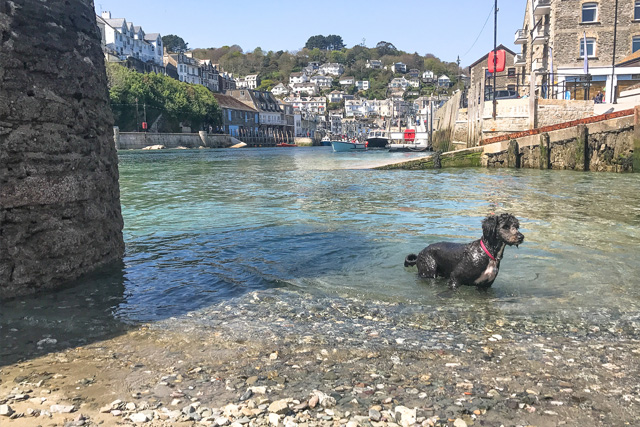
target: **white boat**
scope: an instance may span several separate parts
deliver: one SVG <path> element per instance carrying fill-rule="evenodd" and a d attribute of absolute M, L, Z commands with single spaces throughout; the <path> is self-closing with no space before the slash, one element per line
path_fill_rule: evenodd
<path fill-rule="evenodd" d="M 343 152 L 359 150 L 366 150 L 366 143 L 362 142 L 335 141 L 331 141 L 331 144 L 335 152 Z"/>

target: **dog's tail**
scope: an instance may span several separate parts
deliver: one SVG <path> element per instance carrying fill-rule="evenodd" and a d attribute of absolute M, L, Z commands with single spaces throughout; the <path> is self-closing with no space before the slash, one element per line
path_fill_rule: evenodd
<path fill-rule="evenodd" d="M 415 266 L 417 262 L 418 256 L 415 254 L 410 254 L 408 255 L 407 255 L 404 262 L 404 266 L 406 267 Z"/>

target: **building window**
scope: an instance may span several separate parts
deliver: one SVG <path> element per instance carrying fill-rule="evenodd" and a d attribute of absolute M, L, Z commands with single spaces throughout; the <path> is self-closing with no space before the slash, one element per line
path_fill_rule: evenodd
<path fill-rule="evenodd" d="M 640 36 L 634 36 L 632 40 L 632 52 L 635 52 L 640 50 Z"/>
<path fill-rule="evenodd" d="M 507 73 L 508 77 L 514 77 L 516 74 L 516 69 L 514 68 L 508 68 Z"/>
<path fill-rule="evenodd" d="M 634 20 L 640 20 L 640 1 L 635 1 L 634 10 Z"/>
<path fill-rule="evenodd" d="M 587 38 L 586 40 L 587 54 L 588 57 L 595 57 L 595 45 L 596 43 L 594 38 Z M 583 58 L 584 56 L 584 50 L 585 44 L 584 39 L 580 39 L 580 57 Z"/>
<path fill-rule="evenodd" d="M 585 23 L 596 22 L 597 20 L 597 3 L 584 3 L 582 7 L 582 22 Z"/>

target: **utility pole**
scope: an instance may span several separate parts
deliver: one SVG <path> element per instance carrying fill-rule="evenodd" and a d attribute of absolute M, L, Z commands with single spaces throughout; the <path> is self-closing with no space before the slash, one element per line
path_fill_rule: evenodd
<path fill-rule="evenodd" d="M 618 13 L 618 0 L 616 0 L 615 4 L 614 25 L 614 32 L 613 49 L 612 64 L 611 87 L 611 101 L 613 104 L 617 103 L 616 96 L 616 85 L 614 84 L 615 76 L 616 51 L 617 35 Z"/>
<path fill-rule="evenodd" d="M 495 0 L 494 11 L 494 39 L 493 62 L 493 89 L 493 112 L 492 116 L 494 120 L 496 120 L 497 114 L 496 85 L 497 78 L 496 80 L 497 70 L 496 72 L 497 64 L 497 30 L 498 8 L 498 0 Z"/>

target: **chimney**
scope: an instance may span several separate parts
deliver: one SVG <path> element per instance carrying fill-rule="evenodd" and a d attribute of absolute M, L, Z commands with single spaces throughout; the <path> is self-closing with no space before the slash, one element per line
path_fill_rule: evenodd
<path fill-rule="evenodd" d="M 101 13 L 103 19 L 111 19 L 111 12 L 109 11 L 102 11 L 102 15 Z"/>

